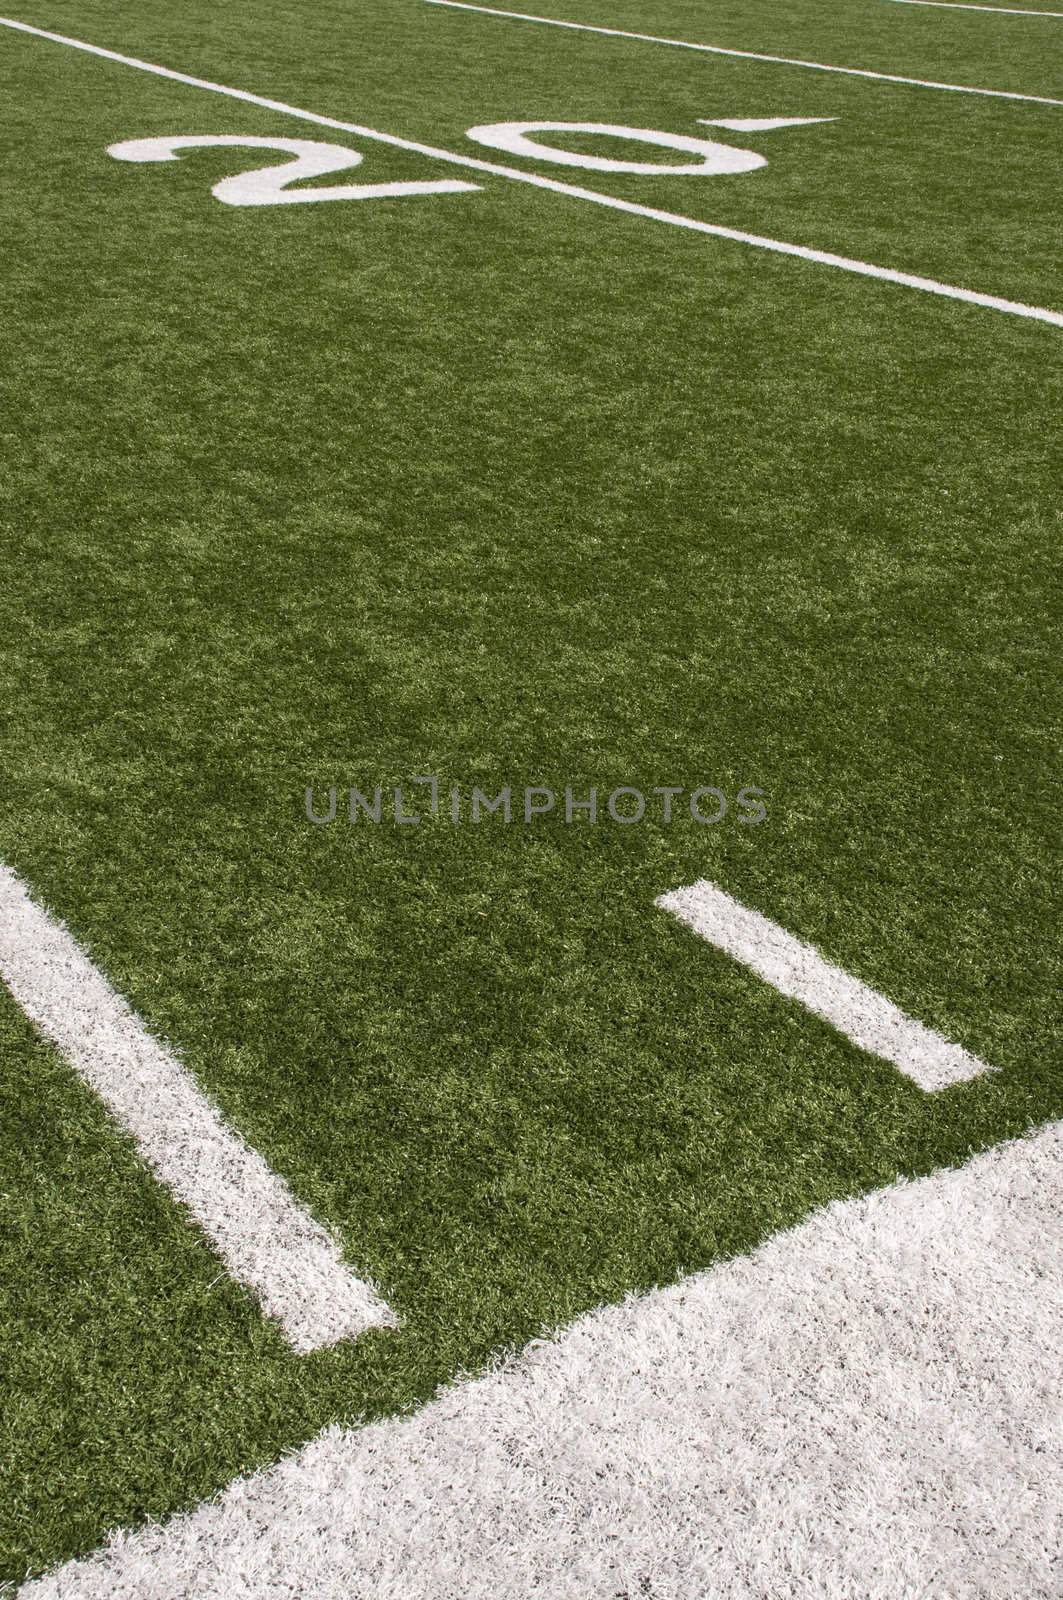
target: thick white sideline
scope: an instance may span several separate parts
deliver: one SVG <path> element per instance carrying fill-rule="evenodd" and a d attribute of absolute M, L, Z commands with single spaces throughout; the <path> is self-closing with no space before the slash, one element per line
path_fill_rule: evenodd
<path fill-rule="evenodd" d="M 359 1335 L 370 1328 L 395 1326 L 396 1318 L 372 1287 L 345 1267 L 338 1246 L 294 1198 L 282 1178 L 228 1127 L 176 1058 L 155 1040 L 64 928 L 37 906 L 14 873 L 0 862 L 0 974 L 21 1008 L 103 1101 L 160 1180 L 193 1216 L 234 1278 L 254 1294 L 300 1354 Z"/>
<path fill-rule="evenodd" d="M 904 1013 L 888 999 L 824 958 L 819 952 L 761 914 L 742 905 L 715 884 L 702 880 L 659 896 L 655 903 L 733 958 L 747 966 L 788 998 L 795 999 L 849 1037 L 857 1046 L 891 1062 L 926 1091 L 936 1091 L 994 1070 L 986 1063 Z"/>
<path fill-rule="evenodd" d="M 615 211 L 734 242 L 957 301 L 1063 328 L 1063 312 L 1020 302 L 806 246 L 778 240 L 648 206 L 528 171 L 462 154 L 325 115 L 148 62 L 84 41 L 10 18 L 0 17 L 1 26 L 172 81 L 318 125 L 341 131 L 438 160 L 585 201 Z M 1032 96 L 1005 95 L 1006 98 L 1039 99 Z"/>
<path fill-rule="evenodd" d="M 961 1600 L 1046 1600 L 1060 1593 L 1052 1569 L 1060 1534 L 1059 1478 L 1063 1465 L 1058 1349 L 1063 1287 L 1059 1266 L 1063 1195 L 1063 1122 L 949 1170 L 829 1207 L 754 1252 L 671 1287 L 589 1315 L 551 1342 L 538 1342 L 510 1365 L 447 1390 L 418 1413 L 350 1432 L 332 1427 L 290 1459 L 231 1486 L 218 1501 L 135 1534 L 22 1588 L 19 1600 L 529 1600 L 603 1600 L 646 1593 L 656 1600 L 762 1600 L 767 1595 L 876 1600 L 935 1595 Z"/>
<path fill-rule="evenodd" d="M 1005 91 L 897 75 L 868 69 L 849 67 L 720 46 L 549 17 L 474 3 L 470 0 L 426 0 L 431 4 L 513 20 L 517 20 L 612 37 L 685 49 L 709 54 L 806 69 L 928 89 L 1057 106 L 1063 106 L 1063 100 L 1012 91 Z"/>

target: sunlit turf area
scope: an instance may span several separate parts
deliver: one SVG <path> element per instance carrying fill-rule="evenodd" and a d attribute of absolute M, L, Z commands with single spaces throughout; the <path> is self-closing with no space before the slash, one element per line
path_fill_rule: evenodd
<path fill-rule="evenodd" d="M 0 1341 L 8 1372 L 0 1425 L 0 1571 L 11 1583 L 100 1545 L 108 1532 L 185 1509 L 334 1424 L 387 1417 L 585 1312 L 743 1252 L 827 1202 L 950 1165 L 1063 1114 L 1059 1057 L 1061 536 L 1063 21 L 861 0 L 722 0 L 538 0 L 528 13 L 785 60 L 712 53 L 411 0 L 24 2 L 12 19 L 69 41 L 0 25 L 3 161 L 0 654 L 4 788 L 0 856 L 341 1250 L 399 1320 L 305 1354 L 295 1351 L 64 1056 L 0 986 Z M 654 903 L 699 879 L 717 885 L 992 1069 L 932 1093 Z M 296 154 L 211 145 L 220 136 L 333 144 L 364 158 L 308 184 L 449 186 L 296 204 L 224 202 L 212 186 Z M 249 95 L 244 101 L 73 47 L 71 39 Z M 111 146 L 194 137 L 173 161 L 116 159 Z M 647 798 L 641 821 L 616 822 L 606 801 L 619 788 Z M 699 822 L 689 795 L 719 789 L 727 814 Z M 525 789 L 550 789 L 556 804 L 525 821 Z M 471 809 L 510 786 L 513 817 Z"/>

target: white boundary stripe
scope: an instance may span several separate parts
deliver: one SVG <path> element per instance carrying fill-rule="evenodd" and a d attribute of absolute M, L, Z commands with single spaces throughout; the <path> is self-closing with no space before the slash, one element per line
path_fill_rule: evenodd
<path fill-rule="evenodd" d="M 746 966 L 788 998 L 795 999 L 850 1038 L 857 1046 L 890 1062 L 926 1091 L 935 1091 L 983 1075 L 993 1068 L 907 1015 L 885 997 L 824 958 L 815 948 L 802 942 L 763 915 L 744 906 L 714 884 L 703 880 L 660 896 L 655 902 L 712 944 Z"/>
<path fill-rule="evenodd" d="M 645 1592 L 663 1600 L 763 1600 L 763 1596 L 1016 1596 L 1036 1600 L 1058 1597 L 1060 1428 L 1058 1333 L 1063 1310 L 1063 1123 L 944 1171 L 827 1208 L 754 1252 L 663 1290 L 588 1315 L 550 1343 L 538 1342 L 502 1369 L 454 1386 L 416 1413 L 351 1431 L 331 1428 L 290 1457 L 164 1526 L 152 1525 L 19 1590 L 19 1600 L 386 1600 L 603 1600 Z"/>
<path fill-rule="evenodd" d="M 893 3 L 913 4 L 948 9 L 961 9 L 1026 16 L 1041 16 L 1053 18 L 1063 17 L 1063 13 L 1037 10 L 964 3 L 959 0 L 893 0 Z"/>
<path fill-rule="evenodd" d="M 397 1319 L 372 1288 L 344 1267 L 337 1244 L 295 1200 L 284 1182 L 259 1155 L 229 1129 L 178 1061 L 157 1043 L 65 930 L 38 907 L 13 872 L 0 862 L 0 975 L 25 1013 L 104 1102 L 160 1180 L 196 1219 L 233 1278 L 252 1291 L 298 1352 L 305 1353 L 358 1335 L 373 1327 L 395 1327 Z"/>
<path fill-rule="evenodd" d="M 1011 91 L 1003 91 L 896 75 L 881 72 L 766 54 L 582 23 L 475 4 L 468 0 L 425 0 L 429 4 L 601 35 L 669 46 L 717 55 L 819 71 L 930 89 L 1063 107 L 1063 100 Z"/>
<path fill-rule="evenodd" d="M 454 152 L 323 115 L 147 62 L 9 18 L 0 17 L 0 25 L 57 43 L 148 73 L 308 122 L 335 129 L 452 164 L 498 176 L 628 214 L 926 292 L 939 296 L 1063 328 L 1063 312 L 1026 304 L 796 244 L 784 242 L 654 208 L 530 172 Z"/>

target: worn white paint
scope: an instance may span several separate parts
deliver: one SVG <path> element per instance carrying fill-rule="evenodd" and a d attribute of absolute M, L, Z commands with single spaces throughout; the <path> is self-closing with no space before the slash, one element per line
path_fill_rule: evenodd
<path fill-rule="evenodd" d="M 598 1311 L 487 1376 L 455 1385 L 417 1413 L 354 1430 L 332 1428 L 277 1466 L 235 1483 L 213 1504 L 116 1540 L 105 1550 L 23 1587 L 19 1600 L 530 1600 L 639 1600 L 930 1600 L 1057 1600 L 1063 1464 L 1058 1335 L 1063 1317 L 1063 1123 L 946 1171 L 831 1206 L 755 1251 L 669 1288 Z"/>

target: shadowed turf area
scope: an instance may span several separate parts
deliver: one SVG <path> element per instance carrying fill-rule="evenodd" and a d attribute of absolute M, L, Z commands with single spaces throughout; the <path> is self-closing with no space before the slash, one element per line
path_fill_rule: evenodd
<path fill-rule="evenodd" d="M 1063 1112 L 1059 1064 L 1060 432 L 1063 330 L 711 238 L 350 138 L 0 28 L 4 267 L 0 280 L 0 653 L 1 855 L 20 875 L 402 1315 L 402 1329 L 299 1358 L 231 1280 L 90 1094 L 0 989 L 0 1345 L 12 1370 L 0 1424 L 0 1570 L 11 1582 L 98 1544 L 109 1529 L 187 1506 L 336 1421 L 386 1415 L 588 1309 L 740 1251 L 827 1201 L 948 1164 Z M 1063 107 L 970 97 L 572 33 L 399 0 L 269 6 L 38 1 L 20 20 L 376 129 L 521 167 L 467 140 L 469 126 L 500 121 L 594 121 L 711 137 L 698 118 L 831 117 L 817 126 L 718 137 L 765 154 L 760 171 L 725 177 L 607 174 L 525 161 L 528 170 L 663 209 L 1062 311 L 1058 183 Z M 557 16 L 705 42 L 1063 99 L 1058 23 L 849 0 L 778 8 L 567 0 Z M 653 908 L 655 895 L 707 876 L 1000 1070 L 929 1096 Z M 307 822 L 303 790 L 390 787 L 424 773 L 470 788 L 714 786 L 765 791 L 763 825 L 598 821 L 429 818 L 420 826 Z M 478 193 L 240 210 L 214 200 L 211 184 L 274 157 L 203 149 L 167 165 L 124 165 L 106 147 L 151 135 L 238 134 L 335 140 L 366 155 L 350 182 L 468 178 Z M 601 139 L 543 135 L 592 154 Z M 658 157 L 614 139 L 605 154 Z"/>

